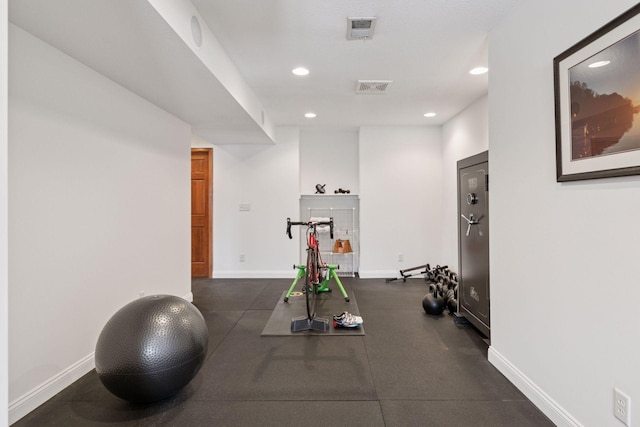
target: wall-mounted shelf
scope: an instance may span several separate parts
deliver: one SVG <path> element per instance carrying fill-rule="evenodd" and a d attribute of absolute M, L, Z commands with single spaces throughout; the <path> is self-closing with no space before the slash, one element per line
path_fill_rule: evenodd
<path fill-rule="evenodd" d="M 301 196 L 301 200 L 304 199 L 327 198 L 344 199 L 359 199 L 359 196 L 356 194 L 342 194 L 326 193 L 324 194 L 302 194 Z"/>

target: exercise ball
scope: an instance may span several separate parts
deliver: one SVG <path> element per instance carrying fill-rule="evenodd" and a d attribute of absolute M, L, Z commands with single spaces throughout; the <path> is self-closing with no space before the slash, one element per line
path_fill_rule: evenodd
<path fill-rule="evenodd" d="M 443 313 L 445 305 L 444 301 L 442 298 L 431 293 L 427 293 L 422 300 L 422 304 L 423 308 L 427 314 L 434 315 L 440 315 Z"/>
<path fill-rule="evenodd" d="M 127 401 L 142 403 L 149 403 L 165 399 L 175 394 L 192 380 L 204 362 L 208 346 L 208 331 L 202 314 L 189 302 L 180 297 L 167 295 L 153 295 L 136 300 L 126 305 L 114 314 L 106 324 L 98 338 L 95 353 L 96 372 L 104 386 L 113 394 Z"/>

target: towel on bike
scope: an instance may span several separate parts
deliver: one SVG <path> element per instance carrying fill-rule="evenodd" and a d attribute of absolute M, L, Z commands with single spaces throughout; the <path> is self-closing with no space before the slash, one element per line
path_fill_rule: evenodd
<path fill-rule="evenodd" d="M 328 217 L 311 217 L 310 220 L 312 222 L 328 222 L 332 219 Z M 324 225 L 320 226 L 319 224 L 316 229 L 317 232 L 321 232 L 325 233 L 330 231 L 330 226 L 328 225 Z"/>

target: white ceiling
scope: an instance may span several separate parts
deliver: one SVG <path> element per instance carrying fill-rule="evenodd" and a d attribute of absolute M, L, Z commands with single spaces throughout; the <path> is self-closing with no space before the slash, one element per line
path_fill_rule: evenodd
<path fill-rule="evenodd" d="M 467 73 L 474 66 L 487 64 L 487 34 L 520 0 L 190 0 L 214 34 L 274 125 L 325 128 L 355 128 L 365 125 L 428 125 L 444 123 L 487 91 L 487 75 L 473 76 Z M 254 118 L 240 107 L 226 88 L 203 64 L 146 0 L 9 0 L 9 20 L 120 84 L 193 125 L 196 133 L 214 142 L 267 142 Z M 346 40 L 347 17 L 377 17 L 374 37 L 369 40 Z M 385 94 L 356 94 L 355 87 L 358 79 L 394 81 Z M 295 77 L 290 71 L 297 66 L 305 66 L 312 72 L 306 77 Z M 427 111 L 436 111 L 437 117 L 429 119 L 422 116 Z M 303 114 L 309 111 L 317 113 L 316 119 L 306 119 Z M 245 133 L 255 137 L 233 137 Z"/>

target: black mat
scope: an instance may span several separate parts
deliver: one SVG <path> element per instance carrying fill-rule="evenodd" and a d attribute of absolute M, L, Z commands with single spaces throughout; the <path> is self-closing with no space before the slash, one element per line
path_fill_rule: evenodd
<path fill-rule="evenodd" d="M 334 328 L 332 324 L 332 318 L 334 314 L 338 315 L 346 311 L 359 316 L 359 310 L 355 297 L 352 292 L 349 295 L 350 302 L 346 302 L 338 290 L 331 292 L 319 293 L 316 309 L 317 317 L 329 320 L 329 328 L 327 332 L 311 331 L 292 332 L 291 327 L 292 319 L 306 316 L 306 302 L 305 295 L 299 292 L 294 292 L 286 303 L 283 301 L 287 291 L 284 291 L 261 335 L 262 336 L 299 336 L 316 335 L 339 336 L 361 336 L 365 335 L 364 327 L 363 325 L 358 328 Z M 366 323 L 366 318 L 362 320 Z"/>
<path fill-rule="evenodd" d="M 329 312 L 346 310 L 365 317 L 366 336 L 323 339 L 306 332 L 299 333 L 303 338 L 291 338 L 288 329 L 292 315 L 287 315 L 282 324 L 288 336 L 260 336 L 279 301 L 283 304 L 283 291 L 290 286 L 291 279 L 197 279 L 193 281 L 194 303 L 203 313 L 209 332 L 209 349 L 207 359 L 194 379 L 174 397 L 154 404 L 144 405 L 125 402 L 109 393 L 93 370 L 16 423 L 11 427 L 56 426 L 74 427 L 103 426 L 201 426 L 215 425 L 238 426 L 342 425 L 349 426 L 484 426 L 555 427 L 552 423 L 487 360 L 487 344 L 471 326 L 456 324 L 450 315 L 430 316 L 424 312 L 420 301 L 428 289 L 423 280 L 416 279 L 387 283 L 382 279 L 365 279 L 346 277 L 340 280 L 351 297 L 357 296 L 358 303 L 345 303 L 335 285 L 331 296 L 337 306 Z"/>

